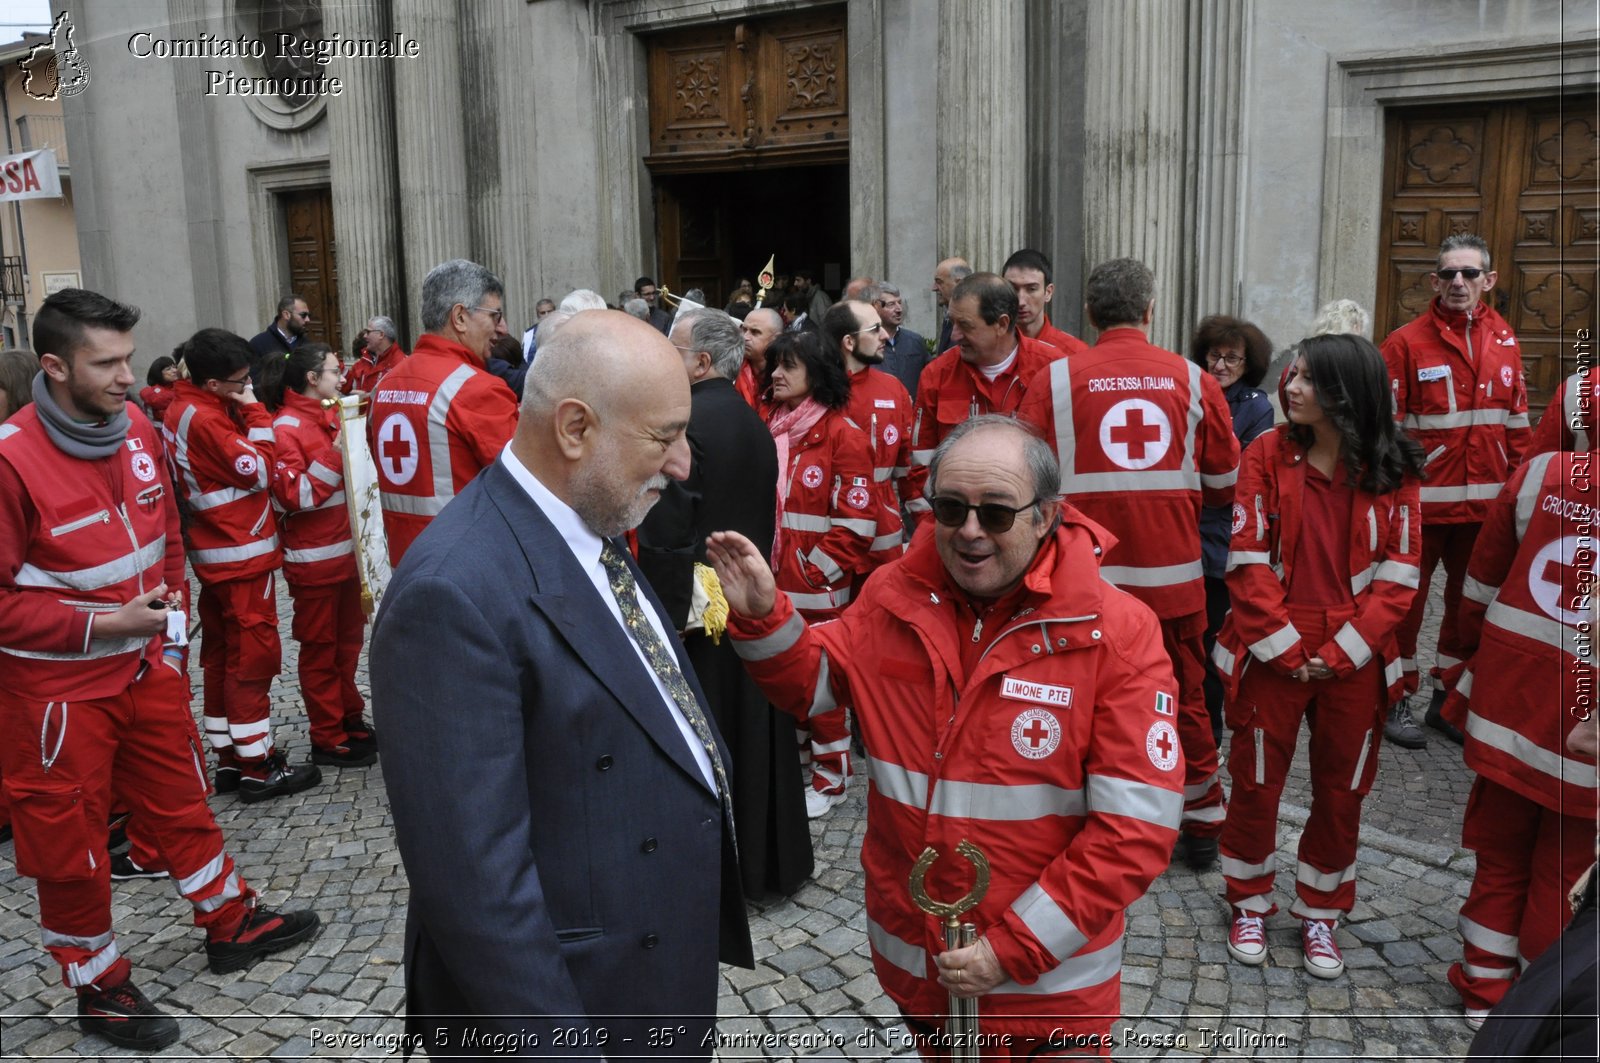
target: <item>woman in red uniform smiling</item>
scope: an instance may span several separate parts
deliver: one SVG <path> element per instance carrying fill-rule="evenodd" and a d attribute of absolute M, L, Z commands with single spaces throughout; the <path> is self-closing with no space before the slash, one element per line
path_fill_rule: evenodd
<path fill-rule="evenodd" d="M 806 619 L 813 622 L 835 618 L 850 601 L 853 579 L 869 567 L 868 556 L 876 531 L 873 465 L 867 436 L 843 414 L 849 397 L 849 380 L 839 359 L 825 355 L 819 338 L 812 332 L 782 333 L 768 346 L 766 372 L 760 392 L 773 400 L 764 412 L 777 447 L 779 468 L 777 537 L 772 554 L 776 582 Z M 844 706 L 810 719 L 811 785 L 806 794 L 808 815 L 817 819 L 843 798 L 849 777 L 849 730 Z"/>
<path fill-rule="evenodd" d="M 1310 721 L 1311 812 L 1299 845 L 1293 914 L 1300 919 L 1305 972 L 1320 978 L 1337 978 L 1345 966 L 1332 932 L 1355 900 L 1356 851 L 1361 805 L 1375 775 L 1384 714 L 1402 677 L 1393 633 L 1416 592 L 1421 539 L 1418 498 L 1422 453 L 1393 421 L 1386 370 L 1377 349 L 1356 335 L 1331 335 L 1304 339 L 1282 390 L 1289 422 L 1260 437 L 1245 450 L 1237 486 L 1226 580 L 1233 604 L 1212 656 L 1229 690 L 1225 718 L 1232 732 L 1228 766 L 1234 788 L 1219 847 L 1231 919 L 1228 952 L 1241 963 L 1256 965 L 1266 961 L 1265 917 L 1272 914 L 1278 804 L 1304 716 Z"/>

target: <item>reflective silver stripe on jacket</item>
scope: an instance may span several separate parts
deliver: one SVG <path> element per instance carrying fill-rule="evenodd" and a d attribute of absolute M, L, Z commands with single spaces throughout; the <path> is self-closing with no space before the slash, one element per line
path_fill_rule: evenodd
<path fill-rule="evenodd" d="M 434 497 L 439 503 L 439 509 L 455 495 L 447 420 L 450 407 L 456 395 L 473 374 L 474 370 L 470 365 L 463 364 L 447 376 L 440 386 L 429 407 L 427 416 L 428 440 L 434 483 Z"/>
<path fill-rule="evenodd" d="M 1054 958 L 1063 959 L 1071 956 L 1084 946 L 1089 939 L 1043 888 L 1035 882 L 1009 906 L 1019 919 L 1049 952 Z"/>
<path fill-rule="evenodd" d="M 1407 429 L 1438 430 L 1490 425 L 1506 425 L 1509 417 L 1509 411 L 1502 408 L 1480 408 L 1441 414 L 1427 414 L 1407 413 L 1404 423 Z"/>
<path fill-rule="evenodd" d="M 829 583 L 840 582 L 844 577 L 845 573 L 836 561 L 818 546 L 814 546 L 806 555 L 806 560 L 820 570 Z"/>
<path fill-rule="evenodd" d="M 1333 641 L 1350 659 L 1353 666 L 1359 669 L 1372 659 L 1372 650 L 1350 621 L 1346 622 L 1337 630 Z"/>
<path fill-rule="evenodd" d="M 1516 498 L 1515 515 L 1516 535 L 1519 543 L 1524 539 L 1529 525 L 1543 493 L 1543 484 L 1550 462 L 1556 457 L 1556 452 L 1545 452 L 1528 460 L 1525 478 Z"/>
<path fill-rule="evenodd" d="M 1485 622 L 1502 630 L 1530 638 L 1565 654 L 1575 654 L 1577 644 L 1575 631 L 1559 621 L 1542 614 L 1535 614 L 1508 604 L 1497 596 L 1486 611 Z"/>
<path fill-rule="evenodd" d="M 1073 405 L 1070 368 L 1067 359 L 1057 359 L 1049 364 L 1049 385 L 1051 390 L 1057 455 L 1060 465 L 1060 491 L 1066 495 L 1072 490 L 1094 490 L 1089 487 L 1078 488 L 1074 471 L 1076 434 L 1072 414 Z"/>
<path fill-rule="evenodd" d="M 354 554 L 353 540 L 348 539 L 338 543 L 300 550 L 285 549 L 284 558 L 287 563 L 306 564 Z"/>
<path fill-rule="evenodd" d="M 248 429 L 246 437 L 249 442 L 271 442 L 275 443 L 275 433 L 272 427 L 267 426 L 265 427 L 252 427 Z"/>
<path fill-rule="evenodd" d="M 56 652 L 32 650 L 0 646 L 0 653 L 25 659 L 48 661 L 78 661 L 102 659 L 128 653 L 140 653 L 150 643 L 150 637 L 131 636 L 119 639 L 91 639 L 87 650 L 83 652 Z"/>
<path fill-rule="evenodd" d="M 1243 551 L 1233 550 L 1227 555 L 1226 572 L 1245 565 L 1256 564 L 1271 566 L 1271 556 L 1269 551 Z"/>
<path fill-rule="evenodd" d="M 1277 631 L 1251 644 L 1249 648 L 1252 655 L 1261 660 L 1269 662 L 1293 648 L 1300 640 L 1300 635 L 1292 622 L 1288 622 Z"/>
<path fill-rule="evenodd" d="M 851 600 L 851 587 L 845 586 L 833 591 L 814 593 L 804 593 L 785 591 L 794 606 L 798 609 L 825 610 L 840 608 Z"/>
<path fill-rule="evenodd" d="M 1482 605 L 1487 606 L 1493 602 L 1499 587 L 1485 584 L 1467 574 L 1463 582 L 1462 595 L 1467 599 Z"/>
<path fill-rule="evenodd" d="M 876 534 L 876 521 L 871 519 L 843 518 L 835 518 L 824 515 L 805 514 L 784 510 L 781 524 L 784 529 L 820 533 L 827 533 L 835 527 L 843 527 L 865 537 L 870 537 Z"/>
<path fill-rule="evenodd" d="M 1103 565 L 1100 570 L 1102 578 L 1119 587 L 1165 587 L 1181 585 L 1203 579 L 1203 569 L 1200 560 L 1175 565 L 1159 566 Z"/>
<path fill-rule="evenodd" d="M 190 511 L 204 511 L 220 507 L 240 499 L 247 498 L 257 491 L 228 486 L 210 492 L 198 493 L 191 492 L 186 499 Z"/>
<path fill-rule="evenodd" d="M 1012 785 L 991 784 L 942 779 L 935 785 L 928 811 L 936 815 L 999 822 L 1028 821 L 1050 816 L 1083 816 L 1087 810 L 1083 791 L 1041 783 Z M 926 776 L 920 780 L 925 791 Z M 893 764 L 890 769 L 904 770 Z"/>
<path fill-rule="evenodd" d="M 1115 493 L 1145 491 L 1192 491 L 1201 489 L 1203 477 L 1193 471 L 1173 470 L 1154 470 L 1150 471 L 1116 471 L 1073 474 L 1071 478 L 1072 493 Z"/>
<path fill-rule="evenodd" d="M 806 626 L 804 619 L 797 613 L 791 613 L 790 617 L 777 630 L 766 636 L 754 639 L 733 638 L 733 646 L 738 656 L 745 661 L 758 661 L 768 659 L 786 651 L 797 643 Z"/>
<path fill-rule="evenodd" d="M 450 499 L 431 496 L 406 495 L 380 491 L 381 506 L 385 511 L 407 515 L 433 517 L 438 515 Z"/>
<path fill-rule="evenodd" d="M 1221 672 L 1229 676 L 1233 675 L 1236 662 L 1236 656 L 1225 648 L 1219 640 L 1213 646 L 1211 658 Z"/>
<path fill-rule="evenodd" d="M 1550 777 L 1564 783 L 1592 790 L 1598 786 L 1595 766 L 1578 761 L 1549 750 L 1516 731 L 1482 717 L 1469 710 L 1465 731 L 1468 735 Z"/>
<path fill-rule="evenodd" d="M 1495 498 L 1503 487 L 1503 481 L 1494 483 L 1472 484 L 1448 487 L 1432 487 L 1424 486 L 1420 488 L 1420 500 L 1424 503 L 1444 503 L 1468 501 L 1491 500 Z"/>
<path fill-rule="evenodd" d="M 923 948 L 895 936 L 869 917 L 867 921 L 867 934 L 872 951 L 892 965 L 919 979 L 927 978 L 927 955 Z"/>
<path fill-rule="evenodd" d="M 301 423 L 300 419 L 296 415 L 284 413 L 274 419 L 273 424 L 274 428 L 279 426 L 294 427 L 299 427 Z"/>
<path fill-rule="evenodd" d="M 255 541 L 244 545 L 204 550 L 192 550 L 189 554 L 190 562 L 197 565 L 206 564 L 220 564 L 241 561 L 271 553 L 277 549 L 279 544 L 278 537 L 274 535 L 268 539 Z"/>
<path fill-rule="evenodd" d="M 1418 566 L 1396 560 L 1386 560 L 1377 566 L 1374 578 L 1414 589 L 1419 588 L 1421 574 Z"/>
<path fill-rule="evenodd" d="M 1024 986 L 1010 980 L 1002 982 L 991 990 L 991 994 L 1015 994 L 1035 996 L 1059 994 L 1101 985 L 1120 971 L 1123 940 L 1120 935 L 1115 942 L 1094 952 L 1073 956 L 1040 975 L 1034 983 Z"/>
<path fill-rule="evenodd" d="M 1200 474 L 1200 482 L 1203 487 L 1214 489 L 1232 486 L 1236 484 L 1238 476 L 1238 469 L 1236 468 L 1226 473 L 1220 474 Z"/>
<path fill-rule="evenodd" d="M 1088 810 L 1090 814 L 1111 814 L 1124 816 L 1177 831 L 1182 814 L 1183 798 L 1182 793 L 1127 779 L 1090 774 L 1085 779 Z"/>
<path fill-rule="evenodd" d="M 166 555 L 166 537 L 164 533 L 154 540 L 123 556 L 96 566 L 73 570 L 48 570 L 25 562 L 14 577 L 14 585 L 19 586 L 75 590 L 82 592 L 97 590 L 137 578 L 140 574 L 161 563 Z"/>

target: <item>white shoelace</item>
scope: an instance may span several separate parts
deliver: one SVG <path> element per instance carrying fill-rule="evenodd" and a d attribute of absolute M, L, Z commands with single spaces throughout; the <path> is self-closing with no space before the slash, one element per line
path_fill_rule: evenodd
<path fill-rule="evenodd" d="M 1308 952 L 1313 952 L 1333 958 L 1339 954 L 1332 938 L 1333 924 L 1319 920 L 1306 920 L 1306 943 Z"/>

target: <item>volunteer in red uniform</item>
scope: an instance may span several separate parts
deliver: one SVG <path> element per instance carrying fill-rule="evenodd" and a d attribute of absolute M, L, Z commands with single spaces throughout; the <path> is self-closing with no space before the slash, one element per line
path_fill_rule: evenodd
<path fill-rule="evenodd" d="M 859 572 L 853 592 L 858 592 L 868 572 L 901 556 L 904 549 L 900 489 L 909 468 L 911 400 L 901 381 L 878 368 L 884 360 L 885 351 L 881 319 L 871 302 L 851 300 L 834 304 L 821 321 L 824 339 L 842 360 L 850 382 L 845 415 L 867 434 L 873 470 L 874 490 L 877 496 L 876 531 L 866 567 Z"/>
<path fill-rule="evenodd" d="M 948 317 L 955 345 L 930 362 L 919 379 L 913 419 L 910 469 L 905 486 L 908 513 L 925 514 L 929 506 L 924 494 L 928 464 L 940 441 L 957 425 L 981 413 L 1015 413 L 1022 403 L 1027 383 L 1050 361 L 1066 355 L 1052 346 L 1022 335 L 1017 326 L 1019 302 L 1012 285 L 993 273 L 974 273 L 959 282 L 951 293 Z"/>
<path fill-rule="evenodd" d="M 766 417 L 776 445 L 779 471 L 777 536 L 771 554 L 776 583 L 805 618 L 820 621 L 837 617 L 851 600 L 854 583 L 869 566 L 869 553 L 875 536 L 878 501 L 867 437 L 843 412 L 849 400 L 849 381 L 838 358 L 825 355 L 817 333 L 809 331 L 780 334 L 767 349 L 767 374 L 762 391 L 773 396 Z M 802 762 L 810 761 L 810 783 L 806 794 L 808 816 L 818 818 L 843 799 L 852 770 L 846 706 L 813 718 L 799 736 Z"/>
<path fill-rule="evenodd" d="M 1573 708 L 1594 712 L 1596 681 L 1588 599 L 1595 591 L 1595 528 L 1600 511 L 1593 452 L 1540 453 L 1518 468 L 1486 513 L 1465 579 L 1460 636 L 1470 660 L 1445 707 L 1446 718 L 1465 733 L 1464 758 L 1477 775 L 1464 814 L 1462 845 L 1478 855 L 1472 888 L 1458 915 L 1464 957 L 1448 971 L 1473 1027 L 1502 999 L 1521 969 L 1539 957 L 1560 934 L 1568 914 L 1564 897 L 1593 859 L 1597 787 L 1595 758 L 1572 753 L 1565 745 Z M 1578 430 L 1589 437 L 1594 421 L 1592 407 L 1580 416 Z"/>
<path fill-rule="evenodd" d="M 152 363 L 147 372 L 147 386 L 139 391 L 139 400 L 143 405 L 149 419 L 159 426 L 166 409 L 174 397 L 172 386 L 181 378 L 181 370 L 173 356 L 161 356 Z"/>
<path fill-rule="evenodd" d="M 354 393 L 371 395 L 381 380 L 408 356 L 399 344 L 397 328 L 391 318 L 380 315 L 369 319 L 362 334 L 367 343 L 365 349 L 346 372 L 338 388 L 339 393 L 347 395 Z"/>
<path fill-rule="evenodd" d="M 1600 374 L 1591 365 L 1572 374 L 1559 383 L 1532 436 L 1527 456 L 1556 451 L 1588 452 L 1595 448 L 1592 428 L 1596 403 L 1600 401 Z"/>
<path fill-rule="evenodd" d="M 1077 354 L 1089 349 L 1083 341 L 1055 327 L 1050 320 L 1047 309 L 1054 295 L 1053 273 L 1050 259 L 1038 250 L 1024 249 L 1011 254 L 1002 268 L 1002 276 L 1014 289 L 1018 298 L 1018 325 L 1021 335 L 1052 345 L 1064 356 Z"/>
<path fill-rule="evenodd" d="M 479 264 L 456 258 L 433 268 L 423 282 L 421 315 L 424 332 L 409 358 L 390 371 L 373 397 L 369 423 L 391 565 L 397 566 L 411 543 L 446 504 L 500 453 L 514 432 L 517 420 L 517 402 L 505 384 L 486 370 L 487 351 L 497 335 L 505 332 L 501 280 Z"/>
<path fill-rule="evenodd" d="M 277 446 L 271 486 L 284 546 L 284 573 L 294 605 L 292 635 L 300 644 L 298 673 L 309 722 L 313 763 L 345 767 L 372 765 L 377 755 L 375 734 L 363 718 L 365 705 L 354 680 L 366 631 L 344 482 L 339 410 L 322 404 L 336 400 L 339 387 L 339 358 L 327 344 L 305 343 L 284 357 L 271 359 L 263 366 L 262 387 L 267 404 L 278 412 L 273 422 Z"/>
<path fill-rule="evenodd" d="M 1446 582 L 1432 697 L 1425 721 L 1458 743 L 1462 737 L 1439 716 L 1448 689 L 1441 674 L 1465 660 L 1458 636 L 1462 582 L 1485 512 L 1528 447 L 1531 433 L 1520 349 L 1510 327 L 1483 299 L 1497 281 L 1486 242 L 1474 234 L 1451 235 L 1441 245 L 1431 283 L 1436 296 L 1418 318 L 1388 335 L 1381 347 L 1392 382 L 1395 414 L 1427 454 L 1427 478 L 1420 492 L 1423 509 L 1422 581 L 1411 610 L 1398 632 L 1407 695 L 1417 692 L 1416 645 L 1434 568 L 1443 560 Z M 1421 748 L 1426 741 L 1404 696 L 1393 705 L 1385 730 L 1389 740 L 1408 748 Z"/>
<path fill-rule="evenodd" d="M 244 339 L 221 329 L 202 329 L 183 344 L 183 360 L 190 378 L 179 382 L 163 423 L 180 490 L 189 510 L 189 560 L 200 583 L 201 654 L 205 726 L 209 742 L 218 756 L 217 792 L 235 792 L 250 802 L 301 791 L 320 782 L 320 770 L 310 765 L 293 766 L 273 743 L 269 689 L 282 664 L 274 582 L 282 557 L 269 489 L 276 445 L 270 414 L 254 395 L 249 369 L 250 348 Z"/>
<path fill-rule="evenodd" d="M 867 930 L 879 981 L 919 1034 L 942 1022 L 949 992 L 976 998 L 982 1031 L 1018 1037 L 999 1058 L 1025 1059 L 1056 1033 L 1058 1044 L 1109 1053 L 1109 1024 L 1119 1012 L 1123 914 L 1167 865 L 1181 812 L 1182 760 L 1174 720 L 1172 675 L 1149 608 L 1094 576 L 1111 536 L 1056 498 L 1059 475 L 1049 448 L 1008 417 L 987 416 L 955 428 L 931 460 L 932 534 L 917 536 L 903 559 L 870 579 L 862 597 L 835 623 L 807 626 L 775 590 L 755 545 L 729 532 L 713 535 L 708 550 L 732 609 L 728 633 L 752 674 L 778 706 L 800 718 L 838 704 L 853 704 L 871 775 L 863 852 Z M 971 889 L 972 869 L 955 848 L 964 838 L 979 846 L 992 866 L 988 892 L 967 916 L 981 935 L 975 946 L 946 950 L 942 921 L 918 909 L 907 887 L 912 866 L 928 845 L 939 852 L 925 879 L 929 896 L 953 901 Z"/>
<path fill-rule="evenodd" d="M 106 824 L 114 791 L 131 809 L 206 933 L 209 965 L 213 972 L 233 971 L 314 935 L 319 921 L 311 912 L 276 913 L 260 907 L 234 865 L 206 801 L 208 792 L 180 652 L 187 593 L 179 519 L 155 428 L 128 400 L 137 310 L 87 290 L 69 289 L 46 298 L 34 320 L 33 341 L 43 371 L 34 382 L 34 403 L 0 427 L 0 763 L 12 811 L 17 872 L 36 879 L 42 941 L 77 994 L 78 1026 L 121 1047 L 154 1052 L 178 1039 L 177 1022 L 157 1010 L 131 981 L 131 965 L 113 934 Z"/>
<path fill-rule="evenodd" d="M 1063 476 L 1060 489 L 1066 499 L 1120 540 L 1102 561 L 1101 576 L 1151 607 L 1160 619 L 1162 636 L 1178 685 L 1177 724 L 1186 763 L 1183 848 L 1186 861 L 1197 870 L 1214 864 L 1225 807 L 1216 746 L 1204 700 L 1206 605 L 1199 531 L 1200 506 L 1231 502 L 1240 454 L 1228 407 L 1216 380 L 1182 357 L 1149 344 L 1147 334 L 1153 317 L 1154 277 L 1141 262 L 1119 258 L 1096 267 L 1086 284 L 1086 313 L 1100 335 L 1094 348 L 1051 363 L 1030 382 L 1019 416 L 1037 429 L 1056 452 Z"/>
<path fill-rule="evenodd" d="M 1354 335 L 1328 335 L 1303 340 L 1283 394 L 1289 422 L 1260 437 L 1245 452 L 1234 506 L 1227 580 L 1233 606 L 1212 653 L 1229 691 L 1225 712 L 1232 735 L 1228 762 L 1233 791 L 1221 840 L 1221 862 L 1232 919 L 1227 950 L 1241 963 L 1259 965 L 1266 960 L 1265 917 L 1272 914 L 1278 806 L 1304 717 L 1309 720 L 1312 805 L 1299 847 L 1293 914 L 1301 919 L 1305 971 L 1318 978 L 1336 978 L 1345 967 L 1333 930 L 1355 903 L 1356 855 L 1361 806 L 1377 772 L 1378 740 L 1390 694 L 1402 681 L 1393 631 L 1417 592 L 1420 540 L 1417 512 L 1422 450 L 1391 421 L 1384 361 L 1368 341 Z"/>

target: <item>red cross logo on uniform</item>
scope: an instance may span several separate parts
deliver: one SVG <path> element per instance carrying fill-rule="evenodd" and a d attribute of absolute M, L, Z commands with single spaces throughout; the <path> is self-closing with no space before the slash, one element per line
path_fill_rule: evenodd
<path fill-rule="evenodd" d="M 1566 625 L 1576 627 L 1588 619 L 1587 610 L 1566 608 L 1580 597 L 1580 591 L 1592 585 L 1595 576 L 1576 563 L 1579 547 L 1578 539 L 1572 535 L 1548 542 L 1534 555 L 1528 571 L 1528 586 L 1532 598 L 1546 614 Z"/>
<path fill-rule="evenodd" d="M 1011 737 L 1015 750 L 1026 759 L 1038 760 L 1048 756 L 1059 747 L 1061 740 L 1061 727 L 1056 717 L 1048 711 L 1040 708 L 1031 708 L 1020 713 L 1015 719 L 1011 728 Z"/>
<path fill-rule="evenodd" d="M 1171 445 L 1172 428 L 1164 412 L 1148 400 L 1134 398 L 1124 400 L 1112 406 L 1102 419 L 1099 428 L 1100 443 L 1105 454 L 1115 465 L 1131 470 L 1141 470 L 1153 466 L 1165 456 Z"/>
<path fill-rule="evenodd" d="M 1040 720 L 1035 719 L 1030 721 L 1023 730 L 1023 736 L 1031 748 L 1038 748 L 1048 737 L 1049 731 Z"/>
<path fill-rule="evenodd" d="M 1155 767 L 1163 771 L 1172 771 L 1177 767 L 1179 743 L 1177 735 L 1173 726 L 1165 720 L 1159 720 L 1148 730 L 1146 743 L 1147 755 Z"/>
<path fill-rule="evenodd" d="M 386 418 L 378 432 L 379 450 L 379 467 L 385 479 L 396 485 L 406 485 L 414 476 L 418 467 L 419 453 L 417 437 L 409 420 L 402 413 L 393 413 Z"/>

